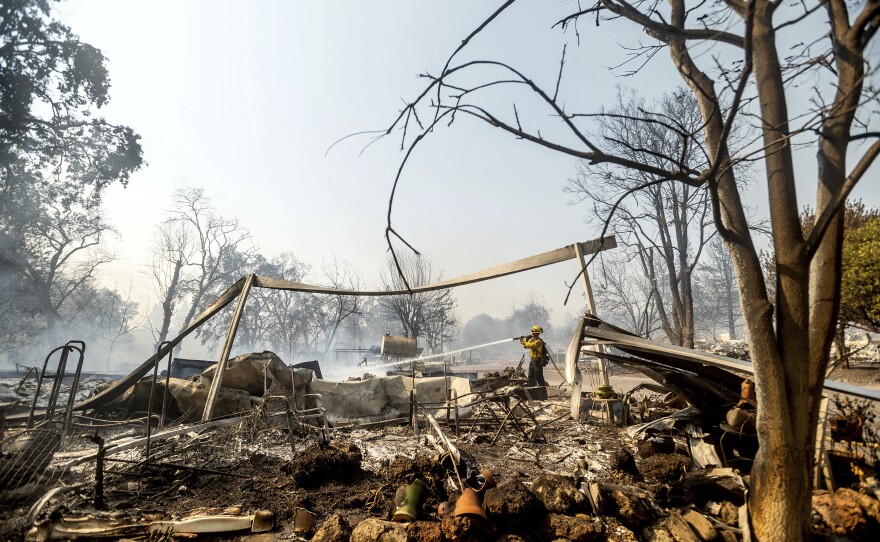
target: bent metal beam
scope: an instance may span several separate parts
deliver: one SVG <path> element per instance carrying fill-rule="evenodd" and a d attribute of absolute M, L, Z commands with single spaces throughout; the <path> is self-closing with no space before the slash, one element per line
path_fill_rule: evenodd
<path fill-rule="evenodd" d="M 415 287 L 410 290 L 386 291 L 369 291 L 347 290 L 308 284 L 263 276 L 253 276 L 253 287 L 305 292 L 319 294 L 359 296 L 377 296 L 400 295 L 439 290 L 475 283 L 538 268 L 577 258 L 576 245 L 572 244 L 555 250 L 532 256 L 452 279 L 442 281 L 428 285 Z M 74 410 L 83 410 L 95 408 L 117 397 L 131 387 L 152 369 L 157 359 L 162 359 L 187 336 L 198 328 L 240 295 L 248 277 L 242 277 L 219 296 L 176 337 L 131 372 L 101 392 L 73 406 Z M 584 256 L 617 247 L 616 239 L 613 235 L 576 244 Z M 9 416 L 7 421 L 17 421 L 18 416 Z"/>

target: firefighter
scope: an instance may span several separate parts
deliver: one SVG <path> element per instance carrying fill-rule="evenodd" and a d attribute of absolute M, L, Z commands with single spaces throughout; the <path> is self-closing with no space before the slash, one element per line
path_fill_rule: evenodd
<path fill-rule="evenodd" d="M 531 337 L 525 336 L 519 338 L 522 345 L 530 351 L 530 361 L 528 375 L 528 386 L 548 386 L 543 374 L 543 368 L 547 365 L 549 358 L 545 342 L 540 338 L 540 334 L 543 333 L 543 327 L 536 325 L 531 328 Z"/>

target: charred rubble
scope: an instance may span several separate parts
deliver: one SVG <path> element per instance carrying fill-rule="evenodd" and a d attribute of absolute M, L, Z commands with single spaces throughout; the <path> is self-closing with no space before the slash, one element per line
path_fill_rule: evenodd
<path fill-rule="evenodd" d="M 550 540 L 667 541 L 747 540 L 749 474 L 757 443 L 754 432 L 755 398 L 746 361 L 652 343 L 587 317 L 576 343 L 584 356 L 576 383 L 542 388 L 527 388 L 522 366 L 466 377 L 449 368 L 445 376 L 425 376 L 415 372 L 341 382 L 320 379 L 320 366 L 292 367 L 269 351 L 239 356 L 218 372 L 216 363 L 193 377 L 179 378 L 147 371 L 128 382 L 78 378 L 82 344 L 61 350 L 68 368 L 60 367 L 56 378 L 28 375 L 4 388 L 2 451 L 0 458 L 0 540 L 170 539 L 196 537 L 213 540 L 414 541 Z M 816 534 L 841 539 L 875 539 L 880 533 L 880 490 L 875 477 L 877 433 L 872 427 L 876 391 L 830 382 L 827 390 L 850 394 L 832 398 L 824 422 L 812 504 Z M 589 389 L 595 356 L 610 364 L 618 391 L 609 396 Z M 615 348 L 590 348 L 596 339 Z"/>

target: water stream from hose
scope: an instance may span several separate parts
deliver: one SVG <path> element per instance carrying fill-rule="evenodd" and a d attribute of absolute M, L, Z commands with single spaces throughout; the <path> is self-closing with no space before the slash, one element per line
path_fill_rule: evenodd
<path fill-rule="evenodd" d="M 410 359 L 403 359 L 394 362 L 377 365 L 370 365 L 368 369 L 372 369 L 394 367 L 408 364 L 459 353 L 471 350 L 475 350 L 504 343 L 512 342 L 512 338 L 509 338 L 500 340 L 478 345 L 462 348 L 457 350 L 428 355 Z"/>

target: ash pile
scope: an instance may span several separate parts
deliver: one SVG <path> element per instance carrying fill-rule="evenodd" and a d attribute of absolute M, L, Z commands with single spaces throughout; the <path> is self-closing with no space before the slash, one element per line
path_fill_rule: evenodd
<path fill-rule="evenodd" d="M 749 539 L 748 500 L 751 464 L 756 449 L 754 392 L 746 375 L 702 365 L 698 370 L 683 356 L 675 369 L 664 346 L 662 364 L 647 352 L 631 356 L 621 338 L 621 350 L 603 352 L 611 385 L 602 384 L 590 363 L 574 364 L 578 376 L 571 382 L 560 368 L 558 386 L 528 387 L 521 366 L 498 371 L 425 376 L 415 372 L 334 383 L 320 378 L 320 366 L 291 367 L 269 351 L 237 357 L 218 375 L 216 364 L 193 378 L 139 376 L 120 392 L 118 381 L 91 386 L 85 399 L 76 381 L 26 396 L 41 385 L 22 386 L 24 402 L 5 403 L 0 471 L 0 538 L 15 540 L 171 539 L 361 541 L 588 541 L 728 541 Z M 833 396 L 824 415 L 815 494 L 812 498 L 816 532 L 846 540 L 875 539 L 880 533 L 880 490 L 875 477 L 877 432 L 873 429 L 873 402 L 865 398 Z"/>

